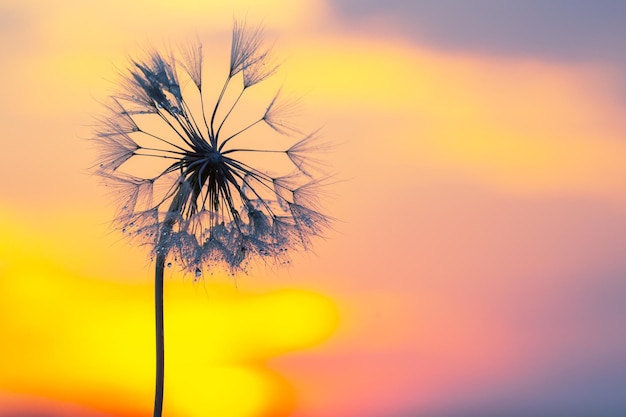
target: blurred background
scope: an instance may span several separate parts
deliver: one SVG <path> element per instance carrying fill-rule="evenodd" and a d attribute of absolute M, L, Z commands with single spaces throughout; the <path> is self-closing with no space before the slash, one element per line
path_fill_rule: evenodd
<path fill-rule="evenodd" d="M 133 247 L 109 226 L 115 209 L 98 180 L 87 173 L 96 156 L 88 141 L 94 120 L 129 60 L 147 44 L 172 46 L 197 37 L 204 43 L 205 65 L 226 71 L 233 17 L 263 24 L 283 67 L 272 82 L 303 98 L 305 127 L 323 126 L 324 135 L 338 144 L 330 162 L 339 179 L 326 198 L 327 212 L 339 219 L 328 238 L 317 242 L 314 253 L 298 255 L 286 271 L 255 269 L 235 279 L 213 274 L 196 283 L 173 268 L 166 277 L 166 369 L 165 416 L 274 417 L 626 416 L 626 256 L 626 3 L 620 1 L 542 0 L 304 0 L 168 1 L 136 2 L 0 0 L 0 383 L 0 417 L 135 417 L 151 415 L 153 388 L 153 267 L 144 248 Z"/>

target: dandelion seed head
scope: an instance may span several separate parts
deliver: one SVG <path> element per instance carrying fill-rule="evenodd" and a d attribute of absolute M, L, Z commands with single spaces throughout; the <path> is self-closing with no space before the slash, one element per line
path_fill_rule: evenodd
<path fill-rule="evenodd" d="M 232 274 L 246 270 L 257 259 L 276 265 L 288 264 L 292 249 L 310 249 L 313 237 L 324 235 L 332 220 L 323 213 L 316 194 L 324 184 L 317 177 L 321 163 L 312 154 L 327 148 L 318 142 L 318 132 L 306 135 L 288 148 L 277 147 L 280 141 L 268 140 L 258 133 L 264 124 L 279 134 L 301 132 L 288 121 L 293 102 L 285 102 L 279 93 L 269 101 L 266 112 L 259 113 L 251 124 L 233 127 L 239 99 L 232 104 L 223 99 L 225 90 L 238 89 L 242 100 L 247 89 L 273 75 L 278 67 L 271 62 L 268 49 L 263 47 L 261 28 L 251 29 L 235 21 L 232 40 L 230 64 L 221 95 L 213 102 L 202 89 L 203 48 L 199 41 L 183 47 L 177 55 L 152 50 L 145 59 L 131 60 L 128 71 L 122 75 L 121 89 L 105 106 L 105 115 L 100 119 L 92 140 L 99 152 L 96 173 L 102 177 L 118 205 L 113 224 L 129 238 L 150 247 L 152 256 L 164 258 L 169 268 L 174 262 L 197 277 L 203 272 L 222 268 Z M 274 173 L 275 166 L 263 162 L 266 154 L 282 158 L 285 172 Z M 236 76 L 241 82 L 231 82 Z"/>

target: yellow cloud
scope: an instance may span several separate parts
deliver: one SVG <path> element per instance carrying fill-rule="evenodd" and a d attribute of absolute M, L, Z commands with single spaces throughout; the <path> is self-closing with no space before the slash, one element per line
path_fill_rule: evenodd
<path fill-rule="evenodd" d="M 622 187 L 626 169 L 620 156 L 626 153 L 623 132 L 626 128 L 614 78 L 602 68 L 540 62 L 536 60 L 453 54 L 425 49 L 419 45 L 345 36 L 339 39 L 321 38 L 291 45 L 296 52 L 289 62 L 290 78 L 300 80 L 295 88 L 303 93 L 311 88 L 306 101 L 314 104 L 319 112 L 336 121 L 332 134 L 349 142 L 350 149 L 373 161 L 381 169 L 392 169 L 400 166 L 427 169 L 435 168 L 441 173 L 465 176 L 469 180 L 515 193 L 570 192 L 613 194 Z"/>
<path fill-rule="evenodd" d="M 117 282 L 80 276 L 55 263 L 42 248 L 54 246 L 71 248 L 60 233 L 52 239 L 40 236 L 5 211 L 0 218 L 2 233 L 0 252 L 0 322 L 2 369 L 0 376 L 0 392 L 14 392 L 79 404 L 121 416 L 134 412 L 148 414 L 151 407 L 154 367 L 152 285 L 146 282 Z M 337 325 L 337 311 L 332 301 L 317 293 L 295 289 L 251 293 L 235 288 L 234 284 L 203 282 L 194 283 L 172 273 L 167 281 L 165 290 L 166 364 L 166 413 L 187 416 L 219 415 L 225 417 L 256 416 L 268 413 L 274 416 L 288 415 L 295 402 L 295 395 L 289 383 L 264 363 L 271 358 L 310 347 L 329 337 Z M 94 271 L 98 269 L 100 260 L 97 252 L 80 252 L 79 257 L 87 257 Z"/>

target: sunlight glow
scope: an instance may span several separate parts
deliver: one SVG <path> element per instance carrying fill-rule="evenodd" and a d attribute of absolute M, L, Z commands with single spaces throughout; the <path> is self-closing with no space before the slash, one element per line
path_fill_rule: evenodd
<path fill-rule="evenodd" d="M 129 411 L 148 412 L 151 406 L 153 362 L 152 284 L 148 282 L 126 284 L 76 276 L 21 241 L 10 215 L 1 218 L 4 234 L 0 251 L 3 261 L 0 267 L 0 315 L 12 319 L 0 321 L 1 339 L 11 342 L 0 344 L 3 367 L 0 377 L 0 390 L 82 403 L 100 411 L 126 416 Z M 253 416 L 272 410 L 273 415 L 287 415 L 296 400 L 288 382 L 269 369 L 264 363 L 271 358 L 311 347 L 328 338 L 337 325 L 337 313 L 332 301 L 320 294 L 296 289 L 285 289 L 264 293 L 246 293 L 229 283 L 194 282 L 171 273 L 166 286 L 166 325 L 167 379 L 166 410 L 178 415 L 218 415 L 226 417 Z M 97 269 L 98 256 L 90 256 L 92 265 Z M 29 234 L 35 241 L 38 236 Z"/>

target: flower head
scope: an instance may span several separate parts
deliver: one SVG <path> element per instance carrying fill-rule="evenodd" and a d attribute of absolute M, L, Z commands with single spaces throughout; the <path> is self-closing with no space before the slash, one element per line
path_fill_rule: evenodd
<path fill-rule="evenodd" d="M 111 189 L 119 205 L 115 218 L 116 227 L 130 237 L 151 246 L 153 255 L 160 255 L 199 275 L 205 268 L 224 267 L 232 273 L 244 270 L 254 258 L 279 263 L 288 263 L 288 249 L 309 249 L 312 237 L 322 235 L 331 220 L 321 212 L 316 193 L 323 183 L 318 178 L 320 164 L 308 155 L 327 148 L 317 142 L 317 132 L 297 138 L 285 145 L 285 138 L 300 131 L 286 120 L 292 109 L 279 92 L 255 116 L 237 127 L 234 120 L 247 89 L 272 76 L 278 68 L 269 62 L 269 49 L 264 48 L 261 29 L 249 30 L 244 25 L 234 24 L 229 71 L 219 97 L 209 107 L 204 88 L 202 68 L 203 57 L 200 42 L 181 48 L 180 56 L 151 51 L 146 59 L 132 61 L 129 71 L 124 75 L 120 93 L 111 97 L 93 138 L 100 152 L 96 171 Z M 268 133 L 283 134 L 282 139 L 265 140 Z M 247 117 L 236 117 L 238 123 Z"/>

